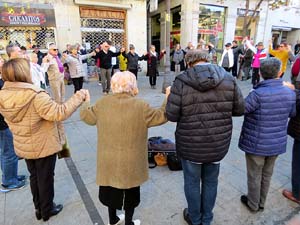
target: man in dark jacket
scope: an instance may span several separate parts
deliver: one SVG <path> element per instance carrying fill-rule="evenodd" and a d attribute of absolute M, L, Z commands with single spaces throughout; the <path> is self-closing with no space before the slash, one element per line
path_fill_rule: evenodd
<path fill-rule="evenodd" d="M 296 105 L 297 109 L 297 116 L 290 119 L 288 126 L 288 133 L 294 140 L 292 158 L 292 172 L 291 177 L 292 189 L 291 191 L 286 189 L 284 189 L 282 193 L 286 198 L 299 204 L 300 204 L 300 153 L 299 149 L 300 149 L 300 100 L 300 93 L 298 89 L 297 91 L 297 101 Z"/>
<path fill-rule="evenodd" d="M 238 63 L 239 55 L 242 54 L 243 54 L 242 47 L 243 49 L 243 45 L 239 46 L 238 45 L 237 41 L 235 40 L 233 40 L 232 43 L 232 48 L 234 56 L 234 64 L 232 68 L 232 75 L 235 77 L 239 76 L 238 75 Z"/>
<path fill-rule="evenodd" d="M 33 52 L 37 54 L 38 60 L 37 64 L 41 65 L 42 63 L 42 59 L 43 61 L 44 56 L 46 56 L 46 54 L 40 51 L 40 46 L 38 45 L 34 45 L 32 46 Z"/>
<path fill-rule="evenodd" d="M 17 176 L 18 170 L 18 158 L 16 154 L 15 153 L 13 143 L 13 137 L 11 132 L 2 115 L 0 113 L 0 157 L 1 161 L 2 179 L 2 187 L 5 188 L 0 190 L 4 192 L 20 189 L 25 186 L 25 181 L 26 177 L 23 175 Z M 0 77 L 0 89 L 1 89 L 3 85 L 3 81 Z"/>
<path fill-rule="evenodd" d="M 184 211 L 184 218 L 190 225 L 211 224 L 213 217 L 212 211 L 214 207 L 216 198 L 220 163 L 228 151 L 232 133 L 232 116 L 241 116 L 244 111 L 244 102 L 242 94 L 233 77 L 222 68 L 216 65 L 207 63 L 210 58 L 207 51 L 201 50 L 190 50 L 186 56 L 186 61 L 189 67 L 185 72 L 177 76 L 171 89 L 171 93 L 168 99 L 166 110 L 167 117 L 169 121 L 177 122 L 176 134 L 176 148 L 178 156 L 181 158 L 182 162 L 184 177 L 184 188 L 188 206 Z M 201 189 L 199 183 L 202 182 Z"/>
<path fill-rule="evenodd" d="M 95 60 L 99 59 L 100 61 L 100 68 L 101 78 L 102 88 L 103 94 L 108 94 L 110 90 L 111 71 L 112 69 L 112 57 L 116 57 L 122 53 L 119 52 L 115 53 L 109 50 L 111 41 L 106 41 L 102 44 L 100 52 L 96 52 Z"/>

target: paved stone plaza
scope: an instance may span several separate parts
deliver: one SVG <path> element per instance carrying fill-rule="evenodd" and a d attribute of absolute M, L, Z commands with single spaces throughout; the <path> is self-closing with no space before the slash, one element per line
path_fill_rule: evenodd
<path fill-rule="evenodd" d="M 0 193 L 0 225 L 36 225 L 40 224 L 59 225 L 88 225 L 97 223 L 101 225 L 108 223 L 108 214 L 106 208 L 101 205 L 98 199 L 98 188 L 95 183 L 96 171 L 96 147 L 97 139 L 96 128 L 87 125 L 79 120 L 79 109 L 65 123 L 66 131 L 72 152 L 72 160 L 57 160 L 55 179 L 55 202 L 64 204 L 63 212 L 44 223 L 36 220 L 29 185 L 22 190 L 6 193 Z M 238 149 L 238 141 L 243 118 L 234 118 L 234 128 L 229 153 L 221 163 L 217 200 L 214 212 L 214 220 L 213 225 L 282 225 L 299 213 L 300 206 L 285 199 L 281 194 L 282 188 L 290 188 L 292 139 L 289 138 L 286 154 L 281 155 L 277 160 L 267 201 L 264 212 L 251 213 L 240 202 L 240 196 L 245 193 L 247 189 L 246 170 L 244 153 Z M 150 170 L 150 179 L 141 188 L 141 204 L 136 210 L 134 218 L 140 219 L 142 225 L 186 225 L 181 214 L 186 205 L 183 189 L 183 179 L 182 172 L 172 172 L 166 167 L 158 167 Z M 161 93 L 162 75 L 158 79 L 158 85 L 156 90 L 150 89 L 147 78 L 141 72 L 138 80 L 140 93 L 138 97 L 144 99 L 153 106 L 160 106 L 165 96 Z M 175 123 L 168 123 L 162 126 L 149 129 L 149 136 L 160 136 L 174 140 Z M 84 88 L 89 89 L 92 97 L 92 103 L 102 96 L 102 89 L 95 80 L 84 84 Z M 245 97 L 251 88 L 251 81 L 237 81 Z M 29 175 L 23 159 L 19 163 L 19 173 Z M 66 86 L 68 97 L 73 93 L 73 86 Z M 288 80 L 288 73 L 284 78 Z"/>

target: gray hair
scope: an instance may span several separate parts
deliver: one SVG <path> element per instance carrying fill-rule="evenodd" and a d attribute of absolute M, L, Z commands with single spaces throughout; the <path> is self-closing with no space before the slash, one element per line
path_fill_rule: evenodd
<path fill-rule="evenodd" d="M 14 44 L 10 44 L 6 46 L 6 52 L 9 58 L 10 56 L 11 58 L 11 52 L 12 54 L 15 50 L 15 47 L 20 47 L 18 45 Z"/>
<path fill-rule="evenodd" d="M 200 49 L 197 49 L 193 50 L 189 50 L 186 55 L 185 58 L 187 64 L 191 67 L 197 63 L 200 62 L 207 62 L 211 59 L 210 58 L 209 54 L 207 50 Z"/>
<path fill-rule="evenodd" d="M 277 78 L 278 76 L 278 74 L 281 69 L 281 61 L 278 59 L 274 57 L 266 59 L 265 59 L 261 61 L 260 66 L 260 73 L 264 80 Z"/>
<path fill-rule="evenodd" d="M 77 50 L 78 45 L 76 43 L 75 45 L 71 45 L 69 48 L 70 51 L 75 50 L 73 49 Z"/>

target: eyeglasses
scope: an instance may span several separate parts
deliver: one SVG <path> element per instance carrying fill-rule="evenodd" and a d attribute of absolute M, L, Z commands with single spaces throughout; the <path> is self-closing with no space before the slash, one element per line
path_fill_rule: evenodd
<path fill-rule="evenodd" d="M 52 49 L 50 50 L 57 51 L 58 51 L 58 49 Z"/>

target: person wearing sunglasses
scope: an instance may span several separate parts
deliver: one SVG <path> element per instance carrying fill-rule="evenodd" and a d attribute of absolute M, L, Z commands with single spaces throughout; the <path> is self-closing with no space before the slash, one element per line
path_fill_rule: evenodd
<path fill-rule="evenodd" d="M 270 54 L 277 58 L 281 61 L 282 65 L 281 70 L 281 76 L 279 77 L 283 77 L 284 74 L 286 70 L 288 60 L 290 59 L 292 62 L 294 59 L 294 55 L 292 52 L 290 45 L 289 45 L 286 43 L 281 43 L 278 48 L 277 50 L 274 50 L 272 46 L 273 44 L 271 39 L 269 42 L 269 54 Z"/>

